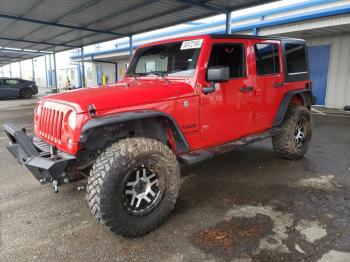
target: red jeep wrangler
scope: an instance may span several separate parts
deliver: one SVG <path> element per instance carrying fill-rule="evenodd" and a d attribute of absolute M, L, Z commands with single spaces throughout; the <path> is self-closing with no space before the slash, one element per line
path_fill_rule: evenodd
<path fill-rule="evenodd" d="M 89 205 L 94 216 L 114 232 L 129 237 L 140 236 L 154 229 L 163 222 L 174 207 L 180 188 L 180 163 L 191 164 L 260 140 L 272 137 L 273 148 L 278 156 L 290 160 L 295 160 L 303 157 L 309 146 L 312 130 L 310 108 L 312 101 L 311 83 L 309 79 L 305 41 L 296 39 L 234 35 L 203 35 L 173 39 L 145 45 L 136 50 L 125 77 L 121 82 L 106 87 L 86 88 L 45 97 L 36 104 L 34 121 L 35 137 L 28 136 L 25 131 L 10 124 L 5 124 L 4 128 L 10 140 L 8 149 L 19 162 L 27 167 L 41 183 L 52 183 L 56 192 L 59 185 L 72 181 L 81 175 L 88 176 L 87 192 Z"/>

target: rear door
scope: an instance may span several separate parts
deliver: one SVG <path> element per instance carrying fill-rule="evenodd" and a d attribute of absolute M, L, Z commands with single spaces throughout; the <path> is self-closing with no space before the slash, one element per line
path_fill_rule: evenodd
<path fill-rule="evenodd" d="M 225 40 L 218 39 L 213 42 L 207 68 L 222 66 L 229 67 L 230 75 L 230 81 L 215 84 L 215 92 L 206 94 L 201 93 L 201 105 L 200 112 L 201 136 L 206 141 L 205 146 L 212 146 L 235 140 L 247 134 L 253 118 L 253 107 L 254 97 L 252 71 L 250 59 L 251 57 L 249 50 L 250 40 L 243 39 Z M 204 87 L 213 83 L 205 82 Z"/>
<path fill-rule="evenodd" d="M 279 41 L 267 40 L 253 40 L 254 63 L 255 79 L 255 96 L 256 98 L 254 108 L 255 113 L 254 116 L 254 132 L 261 132 L 271 128 L 281 100 L 282 100 L 284 93 L 284 75 L 282 72 L 282 49 Z"/>

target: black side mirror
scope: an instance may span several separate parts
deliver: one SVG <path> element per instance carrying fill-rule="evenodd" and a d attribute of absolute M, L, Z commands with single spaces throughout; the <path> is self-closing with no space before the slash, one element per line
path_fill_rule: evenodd
<path fill-rule="evenodd" d="M 229 67 L 219 66 L 215 67 L 212 67 L 208 68 L 207 75 L 207 80 L 211 82 L 225 82 L 229 80 Z"/>
<path fill-rule="evenodd" d="M 207 75 L 207 81 L 211 82 L 211 86 L 204 87 L 201 91 L 205 94 L 211 93 L 215 91 L 215 83 L 218 82 L 225 82 L 229 80 L 229 67 L 219 66 L 215 66 L 217 67 L 212 67 L 208 68 Z"/>

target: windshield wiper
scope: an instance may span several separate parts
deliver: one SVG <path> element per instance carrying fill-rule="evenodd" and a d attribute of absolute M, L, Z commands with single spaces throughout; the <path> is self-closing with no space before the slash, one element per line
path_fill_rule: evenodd
<path fill-rule="evenodd" d="M 152 71 L 147 73 L 148 74 L 152 74 L 163 77 L 164 79 L 164 76 L 168 76 L 166 75 L 168 74 L 160 71 Z"/>
<path fill-rule="evenodd" d="M 128 77 L 134 77 L 135 80 L 138 80 L 138 77 L 147 75 L 144 73 L 130 73 L 125 75 Z"/>

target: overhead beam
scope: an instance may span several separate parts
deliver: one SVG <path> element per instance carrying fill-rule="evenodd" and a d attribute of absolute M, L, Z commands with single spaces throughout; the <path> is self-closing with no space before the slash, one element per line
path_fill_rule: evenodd
<path fill-rule="evenodd" d="M 43 2 L 46 0 L 37 0 L 32 4 L 34 5 L 29 6 L 27 9 L 23 10 L 23 14 L 25 14 L 36 8 L 38 6 Z M 9 25 L 4 29 L 5 30 L 0 31 L 0 34 L 2 34 L 9 30 L 10 30 L 11 26 L 12 26 L 18 21 L 14 21 Z"/>
<path fill-rule="evenodd" d="M 89 0 L 88 2 L 83 4 L 78 7 L 73 9 L 66 13 L 60 16 L 53 21 L 53 23 L 57 23 L 62 19 L 68 16 L 73 15 L 80 12 L 84 11 L 86 9 L 90 8 L 99 3 L 103 1 L 101 0 Z M 44 25 L 29 32 L 20 39 L 24 39 L 32 34 L 33 34 L 44 28 Z"/>
<path fill-rule="evenodd" d="M 136 3 L 136 4 L 126 8 L 117 10 L 117 11 L 92 21 L 82 26 L 85 27 L 89 25 L 96 25 L 109 19 L 114 19 L 120 16 L 120 15 L 124 15 L 130 12 L 134 11 L 138 9 L 146 6 L 152 4 L 158 0 L 144 0 L 144 1 Z M 64 32 L 49 38 L 54 39 L 70 33 L 74 31 L 75 30 L 70 30 L 66 32 Z M 90 35 L 77 38 L 74 39 L 68 42 L 80 41 L 79 40 L 95 35 L 96 34 L 90 34 Z M 106 30 L 109 31 L 114 31 L 115 29 L 113 30 Z M 46 41 L 49 40 L 49 39 L 44 40 Z M 125 36 L 129 36 L 127 35 L 122 35 Z"/>
<path fill-rule="evenodd" d="M 79 46 L 72 45 L 66 44 L 61 44 L 45 42 L 36 41 L 20 39 L 17 39 L 5 37 L 0 37 L 0 40 L 12 41 L 17 42 L 21 42 L 35 44 L 49 45 L 54 46 L 60 46 L 72 48 L 79 48 Z"/>
<path fill-rule="evenodd" d="M 187 5 L 186 6 L 182 6 L 175 9 L 165 11 L 156 15 L 148 16 L 144 18 L 135 20 L 136 21 L 130 21 L 127 23 L 121 25 L 116 28 L 113 28 L 113 30 L 117 30 L 117 29 L 132 25 L 133 24 L 135 24 L 152 20 L 153 19 L 159 18 L 163 16 L 169 15 L 169 14 L 177 12 L 181 12 L 191 7 L 192 6 Z M 96 33 L 92 33 L 94 34 L 91 34 L 73 39 L 68 42 L 74 42 L 79 41 L 85 38 L 88 38 L 92 36 L 96 35 Z M 153 28 L 148 31 L 150 31 L 156 28 Z M 59 36 L 55 36 L 54 38 L 58 37 Z M 159 27 L 155 27 L 158 29 L 159 29 Z M 141 32 L 136 32 L 139 33 Z"/>
<path fill-rule="evenodd" d="M 208 10 L 215 11 L 219 13 L 227 13 L 229 10 L 226 8 L 220 5 L 210 2 L 202 0 L 175 0 L 179 2 L 202 8 Z"/>
<path fill-rule="evenodd" d="M 83 27 L 74 26 L 65 24 L 49 22 L 47 21 L 40 20 L 29 18 L 4 14 L 0 14 L 0 18 L 15 20 L 32 23 L 39 24 L 47 25 L 51 26 L 64 28 L 77 30 L 84 31 L 92 32 L 96 33 L 113 35 L 118 36 L 127 36 L 127 35 L 110 31 L 106 31 L 102 30 L 94 29 Z"/>
<path fill-rule="evenodd" d="M 112 64 L 116 64 L 116 62 L 105 60 L 96 59 L 92 59 L 93 62 L 106 63 Z"/>
<path fill-rule="evenodd" d="M 38 55 L 42 54 L 43 55 L 47 54 L 51 54 L 50 52 L 40 51 L 36 51 L 34 50 L 32 51 L 20 49 L 19 50 L 15 49 L 11 49 L 7 48 L 3 47 L 5 48 L 0 48 L 0 52 L 14 53 L 25 54 L 33 54 Z"/>

